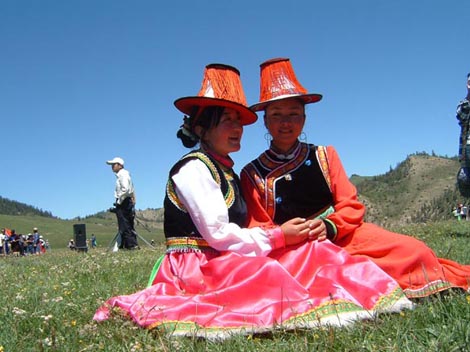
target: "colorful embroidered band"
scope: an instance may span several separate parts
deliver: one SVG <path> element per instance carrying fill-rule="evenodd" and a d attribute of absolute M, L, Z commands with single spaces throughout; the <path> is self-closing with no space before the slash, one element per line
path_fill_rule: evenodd
<path fill-rule="evenodd" d="M 172 238 L 167 238 L 166 243 L 167 248 L 167 252 L 198 252 L 209 249 L 213 249 L 203 238 L 191 237 L 174 237 Z"/>

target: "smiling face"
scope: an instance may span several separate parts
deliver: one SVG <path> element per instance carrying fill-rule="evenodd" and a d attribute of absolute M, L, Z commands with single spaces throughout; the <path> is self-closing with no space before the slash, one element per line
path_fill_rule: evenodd
<path fill-rule="evenodd" d="M 225 108 L 217 125 L 210 128 L 202 134 L 202 140 L 206 146 L 207 146 L 214 152 L 223 156 L 228 156 L 229 153 L 240 150 L 241 146 L 241 139 L 243 132 L 243 128 L 241 124 L 239 114 L 233 109 L 229 108 Z"/>
<path fill-rule="evenodd" d="M 278 151 L 286 153 L 296 144 L 297 140 L 301 133 L 305 122 L 305 109 L 303 103 L 296 99 L 282 99 L 284 100 L 275 101 L 266 106 L 264 120 L 265 125 L 272 137 L 272 144 Z"/>

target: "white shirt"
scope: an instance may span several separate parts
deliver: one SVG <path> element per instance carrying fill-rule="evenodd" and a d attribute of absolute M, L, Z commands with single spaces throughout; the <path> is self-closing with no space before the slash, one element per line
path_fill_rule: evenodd
<path fill-rule="evenodd" d="M 129 197 L 133 197 L 134 193 L 134 187 L 131 178 L 130 173 L 125 169 L 120 169 L 116 174 L 117 179 L 115 189 L 114 195 L 116 199 L 116 204 L 121 204 L 125 199 Z"/>
<path fill-rule="evenodd" d="M 220 186 L 216 183 L 206 165 L 201 161 L 196 159 L 188 162 L 172 177 L 177 195 L 186 208 L 199 232 L 208 243 L 212 247 L 220 251 L 224 251 L 228 250 L 247 256 L 266 256 L 272 249 L 271 241 L 266 232 L 259 227 L 249 228 L 241 228 L 237 224 L 229 222 L 228 209 L 221 191 Z"/>

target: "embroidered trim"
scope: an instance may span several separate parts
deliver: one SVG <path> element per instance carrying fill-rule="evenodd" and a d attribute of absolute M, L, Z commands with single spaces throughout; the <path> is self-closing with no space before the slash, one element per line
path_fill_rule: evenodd
<path fill-rule="evenodd" d="M 253 163 L 248 164 L 245 169 L 255 187 L 258 189 L 260 195 L 264 197 L 264 207 L 271 218 L 274 219 L 276 202 L 275 204 L 275 182 L 280 178 L 301 166 L 309 156 L 312 146 L 305 143 L 300 143 L 298 148 L 295 151 L 296 154 L 292 160 L 288 161 L 284 160 L 280 161 L 271 158 L 268 152 L 264 152 L 258 159 L 260 166 L 270 171 L 264 179 L 260 177 L 260 175 Z M 329 173 L 329 166 L 327 154 L 325 146 L 316 146 L 315 152 L 319 165 L 327 185 L 331 193 L 331 181 Z"/>
<path fill-rule="evenodd" d="M 261 155 L 259 159 L 260 163 L 267 168 L 273 170 L 267 174 L 265 181 L 265 208 L 269 216 L 274 220 L 275 214 L 275 183 L 277 179 L 293 171 L 303 164 L 308 157 L 310 148 L 307 144 L 300 144 L 300 148 L 297 149 L 295 157 L 291 160 L 287 161 L 276 161 L 270 158 L 266 152 Z"/>
<path fill-rule="evenodd" d="M 248 323 L 242 326 L 232 326 L 228 324 L 225 326 L 219 326 L 209 324 L 202 326 L 191 320 L 183 321 L 165 319 L 164 317 L 159 321 L 153 323 L 146 327 L 148 330 L 155 329 L 176 336 L 183 336 L 224 337 L 231 337 L 234 333 L 247 334 L 251 334 L 254 332 L 266 332 L 267 329 L 275 330 L 280 329 L 309 328 L 317 328 L 322 326 L 341 325 L 353 321 L 362 317 L 372 317 L 379 312 L 395 312 L 404 308 L 411 308 L 409 301 L 404 301 L 405 298 L 401 289 L 398 287 L 385 296 L 381 297 L 371 310 L 366 310 L 355 303 L 345 299 L 336 299 L 333 297 L 328 301 L 318 306 L 313 306 L 302 313 L 295 313 L 289 318 L 279 322 L 275 325 L 266 327 L 255 326 Z M 166 308 L 165 306 L 161 307 L 155 306 L 150 309 L 160 309 L 163 313 Z M 140 307 L 145 311 L 142 302 Z"/>
<path fill-rule="evenodd" d="M 166 253 L 177 252 L 201 252 L 209 250 L 214 250 L 207 242 L 207 241 L 202 238 L 194 237 L 171 237 L 166 240 L 166 244 L 167 248 Z"/>
<path fill-rule="evenodd" d="M 321 169 L 323 173 L 325 179 L 330 190 L 331 192 L 331 181 L 329 171 L 329 166 L 327 154 L 325 146 L 317 146 L 316 151 L 316 155 Z"/>
<path fill-rule="evenodd" d="M 176 208 L 185 213 L 187 212 L 187 211 L 183 204 L 179 199 L 176 193 L 174 188 L 174 184 L 170 177 L 167 183 L 166 188 L 166 194 L 168 195 L 168 199 L 173 203 Z"/>
<path fill-rule="evenodd" d="M 405 295 L 409 298 L 418 298 L 425 297 L 438 292 L 449 289 L 455 286 L 448 282 L 439 279 L 429 283 L 419 288 L 409 288 L 403 289 Z"/>
<path fill-rule="evenodd" d="M 204 163 L 208 168 L 213 178 L 217 183 L 220 186 L 222 182 L 220 175 L 216 166 L 209 156 L 204 153 L 199 151 L 195 151 L 186 155 L 180 159 L 183 160 L 190 158 L 194 158 L 198 159 Z M 231 170 L 224 170 L 221 168 L 225 179 L 227 180 L 227 191 L 224 195 L 224 199 L 227 206 L 229 208 L 232 206 L 235 200 L 235 192 L 231 182 L 235 179 Z M 166 190 L 169 200 L 180 210 L 186 213 L 187 211 L 183 204 L 179 199 L 177 195 L 174 187 L 174 183 L 170 177 L 167 183 Z"/>
<path fill-rule="evenodd" d="M 248 176 L 248 177 L 254 186 L 259 190 L 259 194 L 264 195 L 265 191 L 265 184 L 264 180 L 260 175 L 255 166 L 253 163 L 248 163 L 244 168 L 242 172 L 245 171 Z"/>

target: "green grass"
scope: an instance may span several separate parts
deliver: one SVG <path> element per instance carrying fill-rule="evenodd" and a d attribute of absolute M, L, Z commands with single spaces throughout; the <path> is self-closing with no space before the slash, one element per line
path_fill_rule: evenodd
<path fill-rule="evenodd" d="M 86 224 L 87 239 L 91 239 L 91 233 L 96 235 L 99 247 L 107 248 L 117 233 L 117 223 L 114 216 L 107 218 L 90 218 L 78 220 L 66 220 L 50 218 L 38 216 L 16 216 L 0 214 L 0 228 L 6 228 L 15 229 L 18 234 L 26 234 L 31 233 L 34 227 L 38 228 L 41 235 L 49 241 L 51 248 L 57 249 L 67 247 L 69 240 L 73 238 L 73 224 Z M 162 242 L 164 237 L 162 229 L 150 229 L 141 226 L 139 220 L 136 223 L 136 229 L 139 235 L 149 242 L 153 239 L 156 242 Z"/>
<path fill-rule="evenodd" d="M 61 249 L 54 249 L 45 255 L 16 258 L 12 257 L 0 258 L 0 278 L 3 284 L 0 289 L 3 304 L 0 309 L 0 351 L 126 351 L 360 351 L 466 351 L 470 345 L 470 297 L 457 291 L 420 300 L 416 309 L 398 314 L 383 314 L 373 320 L 359 322 L 347 327 L 289 331 L 259 336 L 240 336 L 221 342 L 187 338 L 170 339 L 156 331 L 148 331 L 137 327 L 126 319 L 117 317 L 99 324 L 92 321 L 93 313 L 103 301 L 115 295 L 132 293 L 145 287 L 152 266 L 164 249 L 161 244 L 156 251 L 145 247 L 139 251 L 121 251 L 114 253 L 107 251 L 104 247 L 82 253 Z M 428 225 L 415 225 L 399 229 L 404 232 L 413 233 L 423 239 L 441 255 L 447 254 L 450 258 L 470 264 L 470 252 L 468 248 L 470 233 L 470 223 L 445 222 Z"/>

